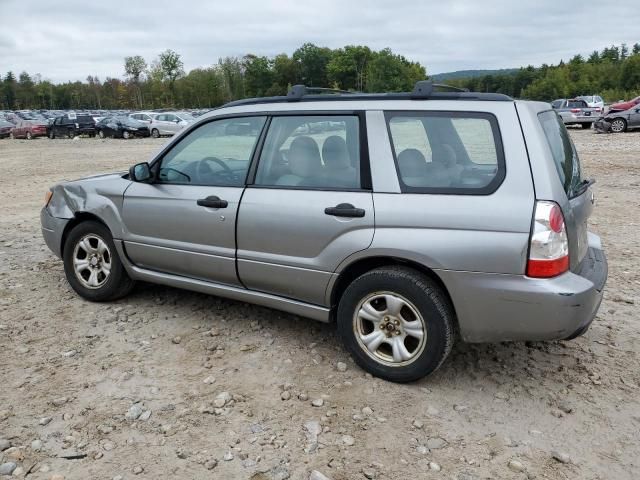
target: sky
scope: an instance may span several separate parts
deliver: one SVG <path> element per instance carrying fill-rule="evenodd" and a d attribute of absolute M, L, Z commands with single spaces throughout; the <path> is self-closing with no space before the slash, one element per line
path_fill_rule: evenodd
<path fill-rule="evenodd" d="M 312 2 L 300 0 L 152 0 L 115 1 L 101 0 L 0 0 L 0 72 L 28 72 L 56 82 L 83 80 L 89 75 L 120 78 L 124 75 L 124 56 L 142 55 L 149 63 L 168 47 L 181 54 L 186 70 L 212 65 L 225 56 L 290 54 L 306 41 L 333 48 L 356 44 L 365 45 L 377 50 L 386 47 L 424 65 L 430 74 L 459 70 L 505 68 L 556 63 L 577 53 L 588 55 L 592 50 L 615 44 L 640 42 L 640 0 L 613 2 L 599 0 L 412 0 L 316 0 Z"/>

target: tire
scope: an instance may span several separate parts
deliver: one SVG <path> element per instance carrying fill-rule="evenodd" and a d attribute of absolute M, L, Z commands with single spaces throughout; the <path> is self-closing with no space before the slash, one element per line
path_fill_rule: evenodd
<path fill-rule="evenodd" d="M 71 139 L 75 138 L 76 134 L 75 135 L 75 131 L 70 129 L 69 131 L 68 129 L 68 134 L 67 134 L 69 139 Z"/>
<path fill-rule="evenodd" d="M 26 139 L 28 140 L 32 140 L 33 138 L 32 133 L 29 131 L 27 131 L 26 135 Z"/>
<path fill-rule="evenodd" d="M 65 275 L 72 288 L 82 297 L 90 301 L 99 302 L 114 300 L 129 294 L 135 283 L 127 274 L 119 258 L 110 232 L 103 224 L 93 221 L 85 221 L 75 226 L 68 235 L 64 247 L 63 256 Z M 74 259 L 81 260 L 88 259 L 77 268 Z M 94 266 L 88 258 L 92 257 L 96 258 Z"/>
<path fill-rule="evenodd" d="M 582 129 L 590 129 L 592 127 L 592 123 L 582 123 L 581 126 Z"/>
<path fill-rule="evenodd" d="M 98 133 L 99 138 L 104 139 L 105 139 L 105 135 L 103 131 L 104 130 L 99 130 Z"/>
<path fill-rule="evenodd" d="M 615 133 L 621 133 L 627 130 L 627 122 L 622 118 L 616 118 L 612 120 L 611 125 L 611 131 Z"/>
<path fill-rule="evenodd" d="M 454 312 L 446 295 L 434 281 L 417 271 L 406 267 L 383 267 L 368 272 L 357 278 L 346 288 L 339 302 L 337 314 L 338 331 L 343 343 L 358 365 L 375 376 L 394 382 L 410 382 L 431 374 L 442 364 L 451 351 L 454 338 Z M 384 314 L 392 305 L 390 315 Z M 371 347 L 365 346 L 365 339 Z M 395 343 L 397 348 L 390 346 Z"/>
<path fill-rule="evenodd" d="M 53 130 L 50 130 L 49 135 L 49 139 L 55 139 L 55 135 Z"/>
<path fill-rule="evenodd" d="M 9 137 L 12 140 L 16 139 L 16 138 L 13 132 L 10 132 Z"/>
<path fill-rule="evenodd" d="M 129 132 L 125 130 L 125 131 L 122 132 L 122 138 L 126 140 L 130 138 L 131 136 Z"/>
<path fill-rule="evenodd" d="M 152 128 L 151 134 L 153 138 L 158 138 L 160 137 L 160 133 L 159 133 L 158 129 L 154 128 L 153 130 Z"/>

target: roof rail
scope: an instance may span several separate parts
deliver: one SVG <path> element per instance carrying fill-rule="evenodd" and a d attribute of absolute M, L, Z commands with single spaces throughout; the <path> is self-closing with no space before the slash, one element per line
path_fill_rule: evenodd
<path fill-rule="evenodd" d="M 313 93 L 321 93 L 344 94 L 351 94 L 356 92 L 352 92 L 345 90 L 328 88 L 318 87 L 308 87 L 302 84 L 298 84 L 291 87 L 286 96 L 290 101 L 294 101 L 299 100 L 306 95 Z"/>
<path fill-rule="evenodd" d="M 417 81 L 411 94 L 411 99 L 424 99 L 432 97 L 433 92 L 435 88 L 456 92 L 469 92 L 469 90 L 465 88 L 460 88 L 455 86 L 444 84 L 435 84 L 430 80 Z"/>

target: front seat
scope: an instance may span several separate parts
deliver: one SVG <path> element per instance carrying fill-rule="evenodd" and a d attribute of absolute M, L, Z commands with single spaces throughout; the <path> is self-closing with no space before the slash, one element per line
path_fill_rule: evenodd
<path fill-rule="evenodd" d="M 328 181 L 330 185 L 335 185 L 345 187 L 358 188 L 356 169 L 352 167 L 346 141 L 340 136 L 334 135 L 327 138 L 323 144 L 322 153 L 322 158 L 324 163 L 325 177 Z"/>
<path fill-rule="evenodd" d="M 397 161 L 403 183 L 411 187 L 421 187 L 425 186 L 427 179 L 427 165 L 425 157 L 418 149 L 408 148 L 398 154 Z"/>
<path fill-rule="evenodd" d="M 284 175 L 277 180 L 276 184 L 284 186 L 315 186 L 318 182 L 322 169 L 322 163 L 319 149 L 317 144 L 311 137 L 305 136 L 301 136 L 294 139 L 291 144 L 287 156 L 290 172 Z"/>

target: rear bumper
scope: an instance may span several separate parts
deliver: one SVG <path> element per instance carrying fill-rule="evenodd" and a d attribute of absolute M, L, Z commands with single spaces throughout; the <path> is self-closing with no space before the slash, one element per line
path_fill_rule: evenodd
<path fill-rule="evenodd" d="M 49 249 L 58 257 L 62 259 L 61 244 L 62 236 L 69 219 L 63 219 L 52 216 L 46 207 L 42 208 L 40 216 L 41 220 L 41 228 L 44 240 Z"/>
<path fill-rule="evenodd" d="M 438 271 L 450 294 L 455 308 L 462 337 L 467 342 L 489 342 L 519 340 L 549 340 L 573 338 L 585 332 L 595 317 L 601 302 L 608 272 L 607 261 L 597 236 L 589 235 L 590 247 L 587 255 L 576 272 L 568 272 L 552 279 L 537 279 L 519 275 L 492 274 L 471 272 Z"/>

